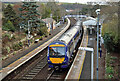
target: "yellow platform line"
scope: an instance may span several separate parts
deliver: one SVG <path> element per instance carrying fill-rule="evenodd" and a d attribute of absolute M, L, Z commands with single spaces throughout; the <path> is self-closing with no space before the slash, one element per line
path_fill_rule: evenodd
<path fill-rule="evenodd" d="M 25 57 L 29 56 L 32 52 L 36 51 L 39 47 L 35 49 L 30 52 L 24 56 L 15 61 L 9 65 L 0 70 L 1 73 L 6 67 L 12 67 L 12 65 L 13 65 L 17 62 L 24 58 Z M 42 47 L 41 45 L 40 47 Z"/>
<path fill-rule="evenodd" d="M 86 54 L 86 50 L 85 53 L 84 58 L 82 64 L 79 75 L 78 80 L 80 79 L 81 74 L 84 62 Z M 87 36 L 87 46 L 88 44 L 88 34 Z M 82 40 L 82 42 L 83 42 L 83 41 Z"/>
<path fill-rule="evenodd" d="M 9 65 L 0 70 L 1 73 L 6 67 L 12 67 L 12 65 L 13 65 L 25 57 L 29 56 L 29 55 L 37 50 L 37 49 L 42 48 L 42 46 L 46 44 L 47 42 L 51 41 L 51 40 L 53 37 L 46 42 L 35 49 L 30 52 L 24 56 L 15 61 Z"/>
<path fill-rule="evenodd" d="M 54 37 L 55 39 L 55 36 L 53 37 L 46 42 L 35 49 L 30 52 L 24 56 L 20 58 L 14 62 L 7 66 L 1 69 L 0 72 L 2 72 L 5 68 L 10 67 L 15 64 L 15 63 L 19 61 L 25 57 L 30 55 L 30 54 L 38 49 L 44 45 L 48 42 L 50 42 Z M 66 28 L 68 26 L 67 24 Z M 61 33 L 61 32 L 60 31 L 60 33 Z M 57 33 L 57 35 L 58 35 L 58 34 Z"/>

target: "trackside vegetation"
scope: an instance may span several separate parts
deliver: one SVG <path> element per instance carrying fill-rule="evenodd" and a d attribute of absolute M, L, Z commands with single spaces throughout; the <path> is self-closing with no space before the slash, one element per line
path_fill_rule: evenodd
<path fill-rule="evenodd" d="M 118 50 L 120 49 L 119 45 L 120 47 L 120 38 L 118 24 L 118 15 L 117 11 L 118 12 L 116 8 L 116 11 L 115 10 L 113 14 L 111 10 L 111 14 L 112 13 L 111 15 L 109 10 L 109 15 L 107 19 L 110 19 L 106 21 L 108 22 L 103 23 L 102 34 L 102 35 L 104 39 L 105 48 L 109 51 L 107 52 L 120 52 Z"/>

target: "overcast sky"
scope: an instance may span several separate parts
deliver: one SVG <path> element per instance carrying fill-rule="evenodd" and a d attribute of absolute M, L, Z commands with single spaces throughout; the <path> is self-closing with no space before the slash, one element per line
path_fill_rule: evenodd
<path fill-rule="evenodd" d="M 120 1 L 120 0 L 57 0 L 60 2 L 65 2 L 74 3 L 78 2 L 76 3 L 81 3 L 94 2 L 106 2 L 107 1 L 116 2 Z"/>
<path fill-rule="evenodd" d="M 63 2 L 76 3 L 77 2 L 78 3 L 82 3 L 91 2 L 100 1 L 102 0 L 59 0 L 59 2 Z"/>
<path fill-rule="evenodd" d="M 120 0 L 54 0 L 56 1 L 63 2 L 74 3 L 78 2 L 76 3 L 81 3 L 94 2 L 103 2 L 107 1 L 116 2 L 120 1 Z M 7 2 L 15 2 L 24 1 L 22 0 L 0 0 L 0 1 Z M 35 0 L 38 1 L 52 1 L 50 0 Z M 26 0 L 29 1 L 31 0 Z"/>

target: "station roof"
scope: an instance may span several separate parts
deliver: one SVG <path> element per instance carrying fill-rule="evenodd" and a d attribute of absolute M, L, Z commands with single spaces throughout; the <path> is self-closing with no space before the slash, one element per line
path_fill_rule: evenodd
<path fill-rule="evenodd" d="M 97 24 L 97 19 L 90 17 L 88 17 L 86 22 L 85 20 L 83 23 L 83 25 L 89 25 L 96 26 Z M 101 24 L 100 22 L 99 24 Z"/>
<path fill-rule="evenodd" d="M 86 20 L 88 21 L 84 21 L 83 24 L 84 25 L 96 25 L 97 24 L 96 20 Z"/>

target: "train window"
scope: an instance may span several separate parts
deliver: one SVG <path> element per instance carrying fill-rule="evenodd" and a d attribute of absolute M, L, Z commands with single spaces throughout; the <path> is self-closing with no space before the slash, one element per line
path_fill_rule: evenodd
<path fill-rule="evenodd" d="M 75 38 L 75 41 L 79 35 L 79 32 Z"/>
<path fill-rule="evenodd" d="M 70 57 L 70 45 L 68 48 L 68 53 Z"/>
<path fill-rule="evenodd" d="M 65 56 L 65 47 L 50 47 L 49 50 L 49 56 Z"/>
<path fill-rule="evenodd" d="M 73 48 L 73 41 L 70 45 L 70 54 L 72 52 Z"/>

